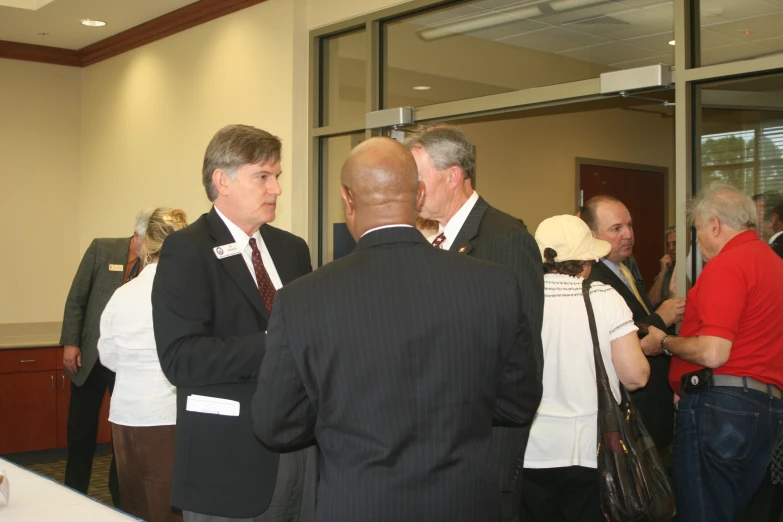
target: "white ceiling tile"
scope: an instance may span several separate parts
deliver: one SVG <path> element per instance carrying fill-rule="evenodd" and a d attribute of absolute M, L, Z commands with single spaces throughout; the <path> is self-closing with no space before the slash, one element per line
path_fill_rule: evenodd
<path fill-rule="evenodd" d="M 485 11 L 470 5 L 466 5 L 444 9 L 405 19 L 406 23 L 423 26 L 445 23 L 466 16 L 478 14 Z"/>
<path fill-rule="evenodd" d="M 673 21 L 674 15 L 674 9 L 673 2 L 669 1 L 654 5 L 643 8 L 643 12 L 648 12 L 668 19 Z"/>
<path fill-rule="evenodd" d="M 783 36 L 780 37 L 772 38 L 755 42 L 755 44 L 766 48 L 772 51 L 783 51 Z"/>
<path fill-rule="evenodd" d="M 741 43 L 741 40 L 732 36 L 725 35 L 706 28 L 701 29 L 701 43 L 702 49 L 706 49 L 734 44 Z"/>
<path fill-rule="evenodd" d="M 781 7 L 762 0 L 701 0 L 700 7 L 701 26 L 709 26 L 714 24 L 730 22 L 775 13 L 781 11 Z"/>
<path fill-rule="evenodd" d="M 660 16 L 640 10 L 628 10 L 607 16 L 572 24 L 567 24 L 565 27 L 614 40 L 619 40 L 673 31 L 673 21 Z"/>
<path fill-rule="evenodd" d="M 668 32 L 658 34 L 624 40 L 623 42 L 636 46 L 654 50 L 662 54 L 669 56 L 673 56 L 674 52 L 674 47 L 668 43 L 674 39 L 673 33 Z"/>
<path fill-rule="evenodd" d="M 609 65 L 609 64 L 655 57 L 660 54 L 655 51 L 638 47 L 620 42 L 611 42 L 605 44 L 571 50 L 557 54 L 567 57 L 588 62 Z"/>
<path fill-rule="evenodd" d="M 618 69 L 629 69 L 661 64 L 669 65 L 673 65 L 673 56 L 662 55 L 658 55 L 652 57 L 609 64 L 609 66 Z"/>
<path fill-rule="evenodd" d="M 702 65 L 707 65 L 734 61 L 742 59 L 748 59 L 769 54 L 770 51 L 766 48 L 761 46 L 748 43 L 741 43 L 732 45 L 717 47 L 710 49 L 703 49 L 701 53 L 701 61 Z"/>
<path fill-rule="evenodd" d="M 717 33 L 733 38 L 739 41 L 753 43 L 754 41 L 777 37 L 783 34 L 783 11 L 780 12 L 746 19 L 739 21 L 725 23 L 708 26 L 708 30 Z"/>
<path fill-rule="evenodd" d="M 567 50 L 599 44 L 607 41 L 606 39 L 583 33 L 572 31 L 557 27 L 551 27 L 543 30 L 507 38 L 500 40 L 500 42 L 549 53 L 556 53 Z"/>
<path fill-rule="evenodd" d="M 615 2 L 623 5 L 628 7 L 637 8 L 652 6 L 663 4 L 670 3 L 671 0 L 614 0 Z"/>
<path fill-rule="evenodd" d="M 470 3 L 470 5 L 483 9 L 493 9 L 504 8 L 512 6 L 523 5 L 531 2 L 533 0 L 482 0 L 480 1 L 475 1 Z"/>

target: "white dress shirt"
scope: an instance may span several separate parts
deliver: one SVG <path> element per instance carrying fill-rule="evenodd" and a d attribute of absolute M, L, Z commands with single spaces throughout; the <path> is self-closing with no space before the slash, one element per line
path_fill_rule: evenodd
<path fill-rule="evenodd" d="M 375 231 L 383 229 L 398 227 L 401 227 L 414 228 L 413 226 L 405 224 L 390 224 L 392 225 L 387 225 L 373 228 L 363 233 L 361 237 L 363 237 L 368 234 Z"/>
<path fill-rule="evenodd" d="M 157 264 L 150 264 L 145 267 L 137 277 L 116 290 L 103 311 L 100 324 L 101 335 L 97 344 L 101 363 L 116 374 L 115 386 L 111 398 L 109 420 L 113 423 L 126 426 L 155 426 L 176 424 L 176 388 L 167 380 L 160 367 L 153 329 L 151 294 Z"/>
<path fill-rule="evenodd" d="M 226 225 L 232 235 L 237 246 L 241 249 L 243 257 L 250 273 L 257 286 L 258 286 L 252 260 L 252 249 L 249 243 L 250 237 L 235 224 L 222 214 L 218 208 L 214 207 L 216 212 Z M 252 235 L 256 240 L 257 246 L 260 252 L 263 264 L 276 290 L 278 290 L 283 286 L 280 278 L 270 254 L 259 231 L 257 231 Z"/>
<path fill-rule="evenodd" d="M 768 243 L 771 244 L 780 236 L 783 235 L 783 231 L 781 231 L 776 233 L 770 238 Z"/>
<path fill-rule="evenodd" d="M 439 233 L 443 233 L 445 235 L 445 239 L 440 248 L 447 250 L 450 248 L 477 201 L 479 196 L 475 190 L 472 194 L 449 221 L 445 226 L 439 225 Z"/>

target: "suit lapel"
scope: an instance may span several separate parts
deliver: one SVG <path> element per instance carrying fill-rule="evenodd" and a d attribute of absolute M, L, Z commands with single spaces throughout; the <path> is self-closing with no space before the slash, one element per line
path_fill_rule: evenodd
<path fill-rule="evenodd" d="M 603 262 L 599 261 L 593 264 L 593 270 L 600 272 L 600 279 L 602 279 L 619 293 L 632 310 L 635 319 L 646 316 L 647 315 L 635 295 L 627 285 L 607 266 Z"/>
<path fill-rule="evenodd" d="M 452 243 L 448 251 L 460 253 L 468 254 L 473 250 L 472 240 L 477 236 L 480 223 L 488 207 L 486 201 L 479 197 L 468 216 L 456 237 Z"/>
<path fill-rule="evenodd" d="M 218 260 L 218 262 L 227 272 L 230 277 L 264 318 L 268 319 L 268 315 L 257 287 L 249 271 L 242 254 L 235 255 Z M 213 208 L 209 213 L 207 219 L 210 226 L 210 231 L 215 243 L 215 247 L 231 243 L 234 243 L 234 238 L 220 217 Z"/>
<path fill-rule="evenodd" d="M 270 236 L 270 227 L 265 225 L 260 228 L 260 233 L 282 283 L 284 285 L 295 279 L 299 275 L 298 268 L 293 261 L 293 252 L 287 249 L 285 245 L 275 240 L 275 238 Z"/>

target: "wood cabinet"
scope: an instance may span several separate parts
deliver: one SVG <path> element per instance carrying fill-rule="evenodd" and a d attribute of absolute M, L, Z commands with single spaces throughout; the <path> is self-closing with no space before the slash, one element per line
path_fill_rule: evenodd
<path fill-rule="evenodd" d="M 62 347 L 0 350 L 0 416 L 3 428 L 0 432 L 0 454 L 40 450 L 67 446 L 67 422 L 71 383 L 62 366 Z M 110 427 L 108 420 L 109 396 L 107 392 L 103 402 L 100 417 L 98 443 L 110 442 Z"/>

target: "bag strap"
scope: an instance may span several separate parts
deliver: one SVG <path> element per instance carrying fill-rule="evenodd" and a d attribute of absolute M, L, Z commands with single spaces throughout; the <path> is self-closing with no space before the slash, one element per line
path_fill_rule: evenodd
<path fill-rule="evenodd" d="M 594 313 L 589 294 L 591 282 L 587 279 L 584 279 L 582 285 L 582 291 L 587 312 L 589 325 L 593 344 L 597 384 L 601 389 L 608 390 L 611 394 L 611 388 L 609 384 L 608 378 L 604 364 L 597 333 L 597 328 Z"/>

